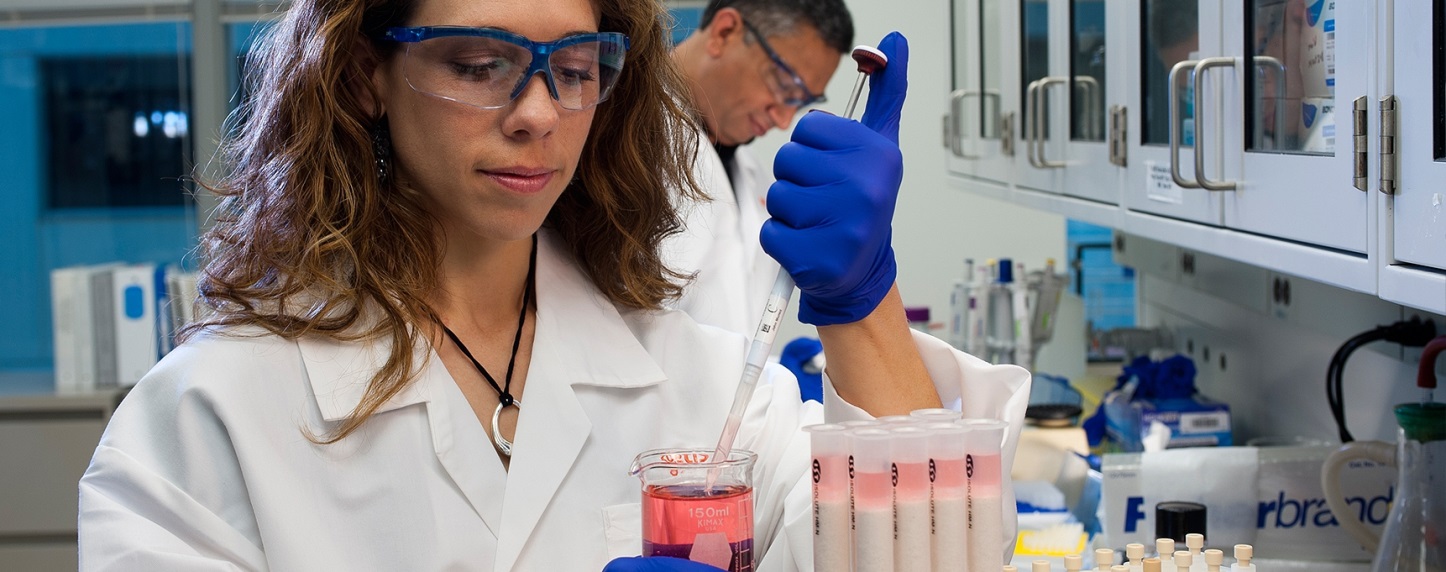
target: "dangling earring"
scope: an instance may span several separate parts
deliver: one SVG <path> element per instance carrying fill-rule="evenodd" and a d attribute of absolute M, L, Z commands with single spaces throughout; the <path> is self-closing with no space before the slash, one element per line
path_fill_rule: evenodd
<path fill-rule="evenodd" d="M 379 183 L 385 185 L 389 183 L 391 166 L 390 161 L 392 146 L 388 122 L 383 115 L 371 129 L 376 173 Z"/>

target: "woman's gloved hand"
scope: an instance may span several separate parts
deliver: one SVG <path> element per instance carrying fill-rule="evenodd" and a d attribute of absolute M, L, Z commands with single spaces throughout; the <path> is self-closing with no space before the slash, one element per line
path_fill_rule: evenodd
<path fill-rule="evenodd" d="M 898 144 L 899 119 L 907 87 L 908 45 L 903 35 L 893 31 L 877 45 L 889 60 L 884 70 L 871 76 L 867 105 L 861 122 L 819 112 L 808 113 L 797 123 L 790 142 L 780 149 L 774 161 L 775 182 L 768 193 L 767 206 L 772 218 L 764 223 L 760 237 L 762 248 L 792 276 L 801 292 L 799 321 L 819 326 L 850 323 L 860 320 L 874 310 L 891 288 L 898 272 L 891 243 L 891 223 L 902 175 L 902 157 Z"/>
<path fill-rule="evenodd" d="M 720 572 L 719 568 L 683 559 L 667 557 L 628 557 L 614 559 L 605 566 L 602 572 Z"/>

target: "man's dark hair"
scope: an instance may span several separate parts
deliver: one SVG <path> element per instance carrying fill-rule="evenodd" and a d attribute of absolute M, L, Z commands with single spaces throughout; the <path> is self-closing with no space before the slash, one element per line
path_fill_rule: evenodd
<path fill-rule="evenodd" d="M 794 32 L 799 24 L 807 24 L 815 28 L 825 43 L 836 51 L 846 54 L 852 50 L 854 32 L 851 16 L 842 0 L 710 0 L 705 8 L 700 21 L 700 28 L 708 26 L 717 12 L 723 8 L 734 8 L 764 36 L 783 36 Z"/>

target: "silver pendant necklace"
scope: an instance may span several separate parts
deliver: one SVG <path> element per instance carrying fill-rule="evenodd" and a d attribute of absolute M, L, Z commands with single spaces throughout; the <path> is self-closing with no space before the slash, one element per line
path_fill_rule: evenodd
<path fill-rule="evenodd" d="M 510 459 L 514 444 L 503 437 L 499 422 L 502 411 L 507 407 L 517 407 L 520 413 L 520 402 L 510 392 L 515 363 L 530 301 L 535 272 L 537 239 L 534 234 L 521 310 L 503 385 L 499 386 L 496 381 L 452 331 L 438 320 L 444 332 L 469 360 L 492 388 L 498 392 L 499 403 L 493 413 L 491 423 L 494 445 L 500 453 Z"/>

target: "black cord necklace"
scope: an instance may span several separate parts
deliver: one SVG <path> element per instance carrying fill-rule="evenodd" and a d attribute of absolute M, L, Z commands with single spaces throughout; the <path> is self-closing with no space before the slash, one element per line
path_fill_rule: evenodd
<path fill-rule="evenodd" d="M 535 274 L 536 258 L 536 238 L 534 234 L 532 249 L 529 261 L 529 268 L 524 289 L 523 303 L 505 377 L 504 385 L 500 386 L 455 334 L 444 324 L 438 321 L 444 332 L 469 360 L 494 390 L 498 392 L 499 403 L 492 416 L 491 422 L 494 444 L 503 455 L 510 458 L 514 444 L 502 436 L 499 423 L 500 415 L 504 408 L 512 405 L 520 410 L 520 402 L 509 392 L 516 359 L 525 323 L 527 309 L 531 300 L 531 292 Z"/>

